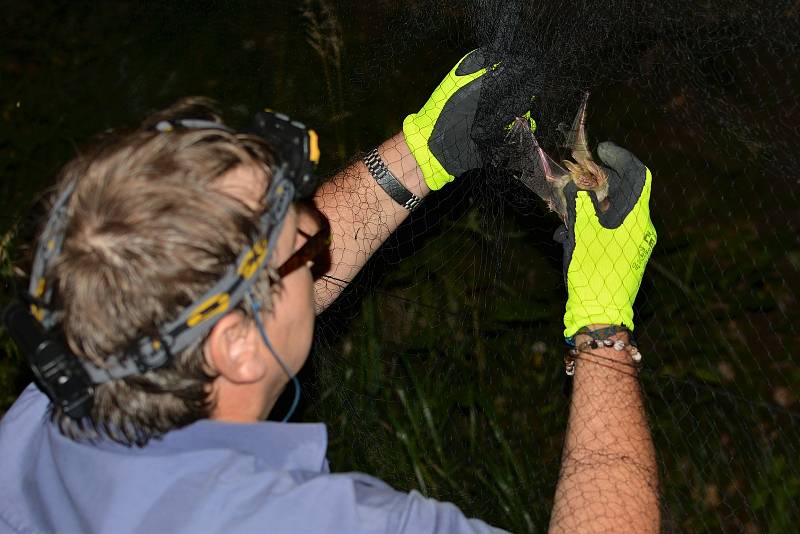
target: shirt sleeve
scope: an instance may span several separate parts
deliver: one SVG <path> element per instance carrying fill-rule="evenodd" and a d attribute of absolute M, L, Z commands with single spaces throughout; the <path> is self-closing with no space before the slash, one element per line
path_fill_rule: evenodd
<path fill-rule="evenodd" d="M 399 504 L 392 513 L 389 522 L 388 532 L 402 534 L 410 533 L 421 534 L 488 534 L 507 533 L 507 531 L 493 527 L 478 519 L 467 518 L 461 510 L 452 503 L 439 501 L 425 497 L 413 489 Z"/>

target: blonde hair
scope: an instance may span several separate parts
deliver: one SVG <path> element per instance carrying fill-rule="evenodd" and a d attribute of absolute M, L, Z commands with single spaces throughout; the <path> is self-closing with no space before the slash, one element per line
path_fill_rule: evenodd
<path fill-rule="evenodd" d="M 68 163 L 61 172 L 58 190 L 73 182 L 76 186 L 67 207 L 68 220 L 62 252 L 47 275 L 56 288 L 54 307 L 66 342 L 75 355 L 99 364 L 112 355 L 120 355 L 140 337 L 155 334 L 158 328 L 176 317 L 214 284 L 251 239 L 258 214 L 214 185 L 220 176 L 240 165 L 258 165 L 271 177 L 272 151 L 260 137 L 214 129 L 177 129 L 162 133 L 152 127 L 161 120 L 188 118 L 221 121 L 210 100 L 190 97 L 148 118 L 141 127 L 127 134 L 108 134 L 92 150 Z M 65 434 L 75 439 L 104 435 L 128 445 L 144 445 L 151 438 L 209 416 L 214 406 L 209 394 L 212 379 L 203 357 L 203 339 L 176 355 L 164 368 L 97 385 L 89 424 L 74 421 L 54 407 L 53 416 Z M 270 281 L 268 270 L 253 287 L 263 302 L 268 303 Z"/>

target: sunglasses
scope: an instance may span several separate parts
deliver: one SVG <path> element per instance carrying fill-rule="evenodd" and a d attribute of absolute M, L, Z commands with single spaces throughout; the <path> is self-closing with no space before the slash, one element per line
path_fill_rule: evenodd
<path fill-rule="evenodd" d="M 330 250 L 331 236 L 330 224 L 326 216 L 317 208 L 312 200 L 295 202 L 298 214 L 303 213 L 309 215 L 316 223 L 318 230 L 310 235 L 298 227 L 298 233 L 306 239 L 305 243 L 299 248 L 276 270 L 281 278 L 304 266 L 309 265 L 314 282 L 318 280 L 329 271 L 331 264 Z"/>

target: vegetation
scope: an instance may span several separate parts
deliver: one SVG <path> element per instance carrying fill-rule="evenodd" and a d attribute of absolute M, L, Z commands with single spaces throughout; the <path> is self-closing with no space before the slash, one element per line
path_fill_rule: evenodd
<path fill-rule="evenodd" d="M 303 419 L 328 423 L 333 470 L 360 470 L 378 476 L 399 488 L 455 502 L 468 513 L 514 531 L 544 531 L 556 480 L 568 404 L 562 362 L 561 319 L 564 301 L 559 248 L 550 238 L 558 221 L 526 190 L 507 176 L 467 175 L 432 199 L 400 230 L 321 321 L 312 362 L 304 371 Z M 800 337 L 790 320 L 797 312 L 800 263 L 793 174 L 775 175 L 772 168 L 753 174 L 745 159 L 726 159 L 720 155 L 742 150 L 722 134 L 729 125 L 704 122 L 701 130 L 676 120 L 688 105 L 681 93 L 651 94 L 648 102 L 635 80 L 598 89 L 591 106 L 600 111 L 589 120 L 593 136 L 615 138 L 636 152 L 655 171 L 654 218 L 660 237 L 637 303 L 637 332 L 647 368 L 642 375 L 663 474 L 665 529 L 698 533 L 699 531 L 787 532 L 800 519 L 800 444 L 796 392 L 800 391 L 800 368 L 791 352 Z M 41 215 L 36 203 L 55 171 L 96 133 L 121 124 L 134 124 L 142 115 L 188 94 L 208 94 L 244 124 L 251 111 L 267 105 L 298 117 L 320 130 L 326 174 L 398 130 L 405 114 L 418 108 L 439 78 L 471 45 L 457 29 L 458 11 L 442 10 L 442 24 L 414 18 L 415 0 L 379 9 L 358 8 L 358 2 L 236 2 L 234 6 L 190 3 L 3 2 L 0 49 L 0 305 L 24 288 L 30 244 Z M 0 410 L 7 408 L 31 377 L 5 332 L 0 332 Z M 388 39 L 381 27 L 419 33 L 419 39 Z M 754 60 L 738 67 L 765 70 L 775 67 Z M 773 172 L 769 188 L 756 181 Z"/>

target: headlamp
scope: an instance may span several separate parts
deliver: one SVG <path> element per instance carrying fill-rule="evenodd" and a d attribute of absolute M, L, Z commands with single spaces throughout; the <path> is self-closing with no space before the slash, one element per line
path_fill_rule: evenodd
<path fill-rule="evenodd" d="M 242 132 L 261 136 L 273 147 L 277 161 L 265 200 L 266 210 L 259 218 L 256 232 L 251 237 L 251 245 L 245 248 L 216 284 L 172 321 L 160 327 L 154 335 L 141 338 L 121 354 L 112 355 L 100 366 L 72 354 L 64 342 L 51 308 L 53 289 L 46 281 L 46 272 L 60 253 L 67 224 L 66 208 L 75 187 L 74 183 L 66 186 L 54 204 L 37 247 L 26 302 L 15 302 L 4 311 L 3 322 L 30 364 L 38 387 L 67 415 L 75 419 L 82 419 L 90 415 L 95 385 L 163 367 L 178 353 L 205 335 L 224 314 L 238 305 L 260 273 L 270 260 L 288 210 L 293 201 L 311 196 L 319 182 L 313 171 L 319 158 L 316 132 L 282 114 L 266 110 L 255 115 L 252 126 Z M 178 119 L 158 122 L 155 129 L 165 133 L 181 129 L 217 129 L 231 132 L 235 131 L 219 123 L 197 119 Z"/>
<path fill-rule="evenodd" d="M 267 109 L 256 114 L 251 125 L 246 132 L 255 134 L 265 139 L 275 150 L 280 156 L 285 166 L 285 176 L 294 186 L 296 199 L 305 199 L 312 196 L 318 185 L 318 181 L 315 177 L 314 170 L 319 161 L 320 153 L 317 134 L 313 129 L 309 129 L 302 123 L 291 119 L 287 116 Z"/>

